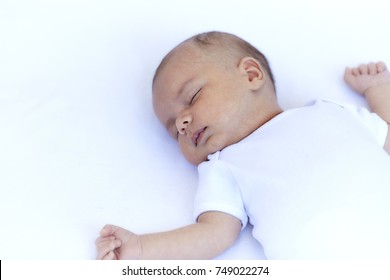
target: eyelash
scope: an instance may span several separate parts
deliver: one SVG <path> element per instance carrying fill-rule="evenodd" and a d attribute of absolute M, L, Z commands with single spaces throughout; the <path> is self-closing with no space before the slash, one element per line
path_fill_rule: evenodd
<path fill-rule="evenodd" d="M 191 105 L 193 102 L 195 98 L 200 92 L 202 89 L 201 87 L 193 96 L 191 99 L 189 104 Z"/>

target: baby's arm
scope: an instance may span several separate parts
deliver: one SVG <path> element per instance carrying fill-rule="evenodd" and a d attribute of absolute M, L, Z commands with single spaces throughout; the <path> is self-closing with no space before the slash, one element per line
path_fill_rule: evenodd
<path fill-rule="evenodd" d="M 199 218 L 197 223 L 171 231 L 151 234 L 137 235 L 122 228 L 110 225 L 105 226 L 101 231 L 101 236 L 96 240 L 97 256 L 98 259 L 210 259 L 218 255 L 233 244 L 239 235 L 241 228 L 241 224 L 240 220 L 228 214 L 221 212 L 204 212 Z"/>
<path fill-rule="evenodd" d="M 363 64 L 354 68 L 346 68 L 344 78 L 346 82 L 352 89 L 366 97 L 370 109 L 381 117 L 388 124 L 389 128 L 384 148 L 390 155 L 390 73 L 387 69 L 386 65 L 382 62 L 375 63 Z"/>

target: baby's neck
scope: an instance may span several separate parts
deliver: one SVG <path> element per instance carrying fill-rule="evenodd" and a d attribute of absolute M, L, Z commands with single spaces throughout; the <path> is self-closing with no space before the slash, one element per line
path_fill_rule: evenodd
<path fill-rule="evenodd" d="M 283 112 L 283 110 L 277 102 L 276 97 L 274 94 L 272 96 L 263 98 L 263 100 L 259 103 L 258 110 L 258 126 L 256 129 L 260 127 L 278 115 Z"/>

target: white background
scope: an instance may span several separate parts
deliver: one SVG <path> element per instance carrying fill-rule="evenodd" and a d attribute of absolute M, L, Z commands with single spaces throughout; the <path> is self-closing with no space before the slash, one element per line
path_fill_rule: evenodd
<path fill-rule="evenodd" d="M 0 259 L 95 259 L 94 241 L 101 227 L 107 223 L 119 225 L 139 233 L 172 229 L 192 222 L 192 204 L 196 183 L 196 168 L 185 162 L 174 142 L 169 137 L 154 116 L 151 104 L 151 82 L 155 69 L 164 55 L 179 42 L 196 33 L 213 30 L 227 31 L 246 39 L 266 54 L 274 71 L 280 103 L 286 109 L 303 105 L 312 99 L 329 98 L 344 102 L 352 102 L 365 106 L 364 100 L 350 91 L 342 81 L 344 67 L 366 62 L 382 60 L 390 64 L 389 8 L 386 0 L 358 1 L 236 1 L 174 1 L 78 0 L 56 1 L 0 0 Z M 244 232 L 236 245 L 219 258 L 248 259 L 264 258 L 260 245 L 252 238 L 248 227 Z"/>

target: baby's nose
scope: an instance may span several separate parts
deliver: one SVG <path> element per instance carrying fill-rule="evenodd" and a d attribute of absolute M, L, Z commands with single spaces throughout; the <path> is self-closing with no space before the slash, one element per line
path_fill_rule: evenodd
<path fill-rule="evenodd" d="M 179 133 L 180 134 L 184 135 L 186 132 L 187 126 L 192 122 L 192 118 L 190 114 L 184 114 L 186 115 L 179 116 L 176 120 L 176 126 Z"/>

